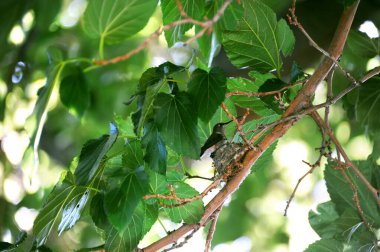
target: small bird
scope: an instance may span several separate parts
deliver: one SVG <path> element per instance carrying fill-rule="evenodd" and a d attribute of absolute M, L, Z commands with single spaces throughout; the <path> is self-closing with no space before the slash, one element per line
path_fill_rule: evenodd
<path fill-rule="evenodd" d="M 225 127 L 233 120 L 230 120 L 230 121 L 222 123 L 219 123 L 214 126 L 213 129 L 212 133 L 206 141 L 204 145 L 202 146 L 200 156 L 201 158 L 207 155 L 208 156 L 210 156 L 215 150 L 215 145 L 221 141 L 226 140 L 225 131 Z"/>

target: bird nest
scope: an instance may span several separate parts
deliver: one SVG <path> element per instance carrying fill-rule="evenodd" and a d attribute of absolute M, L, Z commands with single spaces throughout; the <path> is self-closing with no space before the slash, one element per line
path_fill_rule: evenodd
<path fill-rule="evenodd" d="M 244 157 L 249 148 L 248 146 L 242 143 L 237 143 L 226 141 L 222 141 L 216 145 L 216 149 L 211 155 L 212 160 L 213 158 L 213 163 L 216 170 L 216 173 L 223 176 L 223 180 L 226 181 L 232 177 L 238 172 L 240 171 Z"/>

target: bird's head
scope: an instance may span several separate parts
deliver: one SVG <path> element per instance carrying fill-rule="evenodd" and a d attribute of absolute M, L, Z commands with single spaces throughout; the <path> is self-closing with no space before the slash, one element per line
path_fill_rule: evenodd
<path fill-rule="evenodd" d="M 222 123 L 220 123 L 216 124 L 213 128 L 213 133 L 218 134 L 223 134 L 224 136 L 224 131 L 226 126 L 231 122 L 233 121 L 231 119 L 230 121 Z"/>

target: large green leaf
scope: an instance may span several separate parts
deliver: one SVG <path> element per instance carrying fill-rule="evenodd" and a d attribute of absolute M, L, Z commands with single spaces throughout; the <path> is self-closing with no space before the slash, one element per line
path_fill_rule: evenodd
<path fill-rule="evenodd" d="M 97 171 L 105 155 L 112 146 L 116 140 L 118 135 L 118 131 L 116 127 L 113 123 L 110 123 L 110 135 L 104 135 L 97 139 L 88 141 L 83 147 L 80 154 L 79 159 L 78 165 L 75 171 L 76 181 L 77 184 L 82 185 L 86 184 L 93 178 Z"/>
<path fill-rule="evenodd" d="M 108 177 L 108 187 L 105 196 L 105 209 L 110 223 L 120 232 L 125 231 L 137 206 L 142 201 L 142 197 L 148 190 L 148 178 L 143 168 L 143 155 L 141 145 L 138 141 L 133 141 L 135 142 L 128 143 L 121 163 L 116 162 L 115 166 L 108 166 L 104 176 Z"/>
<path fill-rule="evenodd" d="M 77 186 L 74 182 L 74 178 L 72 174 L 68 172 L 64 180 L 60 184 L 56 186 L 50 194 L 48 198 L 46 203 L 35 220 L 33 228 L 33 234 L 35 235 L 36 239 L 37 246 L 42 246 L 46 241 L 50 233 L 61 218 L 60 212 L 64 209 L 68 210 L 72 205 L 77 206 L 75 205 L 80 204 L 78 211 L 72 216 L 73 218 L 69 217 L 71 211 L 67 212 L 63 219 L 63 223 L 65 222 L 67 224 L 61 224 L 60 229 L 62 232 L 66 229 L 71 227 L 79 218 L 80 213 L 83 208 L 85 203 L 87 202 L 85 194 L 86 192 L 88 193 L 86 186 Z"/>
<path fill-rule="evenodd" d="M 357 212 L 351 208 L 347 208 L 339 217 L 333 224 L 336 228 L 336 234 L 338 235 L 334 236 L 340 240 L 346 241 L 353 246 L 355 243 L 359 245 L 358 248 L 372 243 L 376 238 L 376 234 L 372 232 L 365 226 L 362 220 Z"/>
<path fill-rule="evenodd" d="M 151 228 L 155 222 L 158 218 L 158 206 L 149 206 L 144 204 L 141 202 L 135 209 L 131 217 L 131 220 L 124 231 L 119 232 L 114 228 L 110 229 L 106 242 L 105 247 L 107 251 L 118 251 L 122 252 L 127 251 L 133 251 L 137 246 L 140 241 L 143 237 Z"/>
<path fill-rule="evenodd" d="M 239 20 L 239 24 L 234 28 L 223 31 L 223 44 L 228 56 L 232 63 L 238 67 L 251 67 L 259 71 L 267 71 L 275 69 L 280 72 L 282 65 L 281 53 L 287 57 L 292 52 L 295 41 L 293 34 L 289 27 L 283 19 L 277 22 L 276 15 L 269 7 L 257 0 L 243 0 L 244 12 L 244 16 Z"/>
<path fill-rule="evenodd" d="M 192 74 L 190 82 L 188 84 L 188 92 L 192 95 L 198 111 L 198 116 L 205 122 L 209 121 L 221 103 L 224 99 L 225 94 L 226 90 L 226 78 L 224 72 L 219 68 L 212 68 L 209 73 L 203 70 L 199 69 L 195 70 Z"/>
<path fill-rule="evenodd" d="M 172 222 L 179 223 L 183 221 L 188 224 L 192 223 L 196 223 L 200 220 L 204 213 L 204 206 L 202 200 L 196 200 L 182 206 L 170 208 L 164 208 L 170 219 Z M 172 184 L 177 197 L 182 198 L 190 198 L 199 194 L 196 190 L 189 185 L 183 182 L 176 182 Z M 163 200 L 164 203 L 169 205 L 181 203 L 174 200 Z"/>
<path fill-rule="evenodd" d="M 144 160 L 149 164 L 149 168 L 161 174 L 166 174 L 166 165 L 167 151 L 164 143 L 154 122 L 151 122 L 145 125 L 144 131 L 144 135 L 142 139 L 142 143 L 146 149 L 144 157 Z"/>
<path fill-rule="evenodd" d="M 61 221 L 58 227 L 58 231 L 59 235 L 63 233 L 62 232 L 72 228 L 74 225 L 79 219 L 83 210 L 87 203 L 90 197 L 90 191 L 87 189 L 82 195 L 82 196 L 77 199 L 73 200 L 68 204 L 64 207 Z"/>
<path fill-rule="evenodd" d="M 311 210 L 310 212 L 309 210 L 309 222 L 311 226 L 314 230 L 320 237 L 325 239 L 332 238 L 333 238 L 337 231 L 337 229 L 334 223 L 334 221 L 338 219 L 339 216 L 335 209 L 335 206 L 333 202 L 329 201 L 324 203 L 319 204 L 316 210 L 316 211 Z"/>
<path fill-rule="evenodd" d="M 112 183 L 111 188 L 106 192 L 105 199 L 105 208 L 108 218 L 110 222 L 119 232 L 123 232 L 127 228 L 132 218 L 131 218 L 135 210 L 138 205 L 142 200 L 142 196 L 147 192 L 147 178 L 143 174 L 139 174 L 131 173 L 126 177 L 124 178 L 121 185 Z"/>
<path fill-rule="evenodd" d="M 125 151 L 123 155 L 123 166 L 127 168 L 129 172 L 134 172 L 138 169 L 142 167 L 144 163 L 143 160 L 143 155 L 141 143 L 140 141 L 128 141 L 126 145 Z"/>
<path fill-rule="evenodd" d="M 161 7 L 163 15 L 163 24 L 166 25 L 175 21 L 182 19 L 181 14 L 175 0 L 161 0 Z M 205 10 L 205 0 L 180 0 L 184 10 L 189 16 L 195 19 L 202 20 Z M 186 31 L 190 29 L 194 25 L 190 24 L 185 24 L 183 25 L 179 25 L 169 30 L 165 31 L 165 37 L 167 42 L 170 48 L 175 42 L 181 41 L 183 36 Z"/>
<path fill-rule="evenodd" d="M 53 48 L 49 48 L 48 53 L 49 62 L 50 66 L 49 69 L 46 83 L 44 87 L 39 90 L 38 94 L 38 98 L 32 114 L 28 119 L 27 126 L 28 131 L 31 135 L 31 139 L 30 143 L 33 148 L 36 164 L 34 165 L 38 165 L 38 149 L 41 136 L 44 124 L 46 120 L 47 114 L 47 109 L 51 99 L 52 94 L 54 89 L 60 82 L 63 76 L 66 63 L 63 62 L 62 53 L 58 50 Z"/>
<path fill-rule="evenodd" d="M 60 98 L 62 102 L 69 110 L 71 112 L 80 118 L 82 116 L 89 105 L 90 100 L 90 96 L 87 83 L 84 76 L 80 68 L 76 68 L 76 70 L 71 74 L 63 78 L 61 82 L 59 91 L 60 93 Z"/>
<path fill-rule="evenodd" d="M 156 8 L 157 0 L 146 0 L 142 1 L 136 0 L 90 0 L 83 17 L 83 26 L 84 30 L 90 37 L 99 38 L 106 43 L 110 44 L 120 42 L 140 31 L 146 24 Z"/>
<path fill-rule="evenodd" d="M 138 110 L 132 115 L 132 119 L 134 123 L 137 135 L 140 135 L 146 121 L 151 118 L 153 110 L 154 101 L 157 95 L 161 92 L 167 82 L 165 81 L 173 74 L 179 72 L 184 71 L 185 67 L 177 66 L 169 62 L 166 62 L 157 67 L 150 68 L 143 73 L 139 81 L 138 89 L 137 94 L 132 98 L 137 98 Z"/>
<path fill-rule="evenodd" d="M 197 115 L 192 102 L 190 95 L 184 92 L 178 92 L 175 96 L 167 94 L 161 93 L 155 98 L 155 104 L 154 119 L 163 138 L 166 144 L 178 153 L 195 159 L 199 159 L 200 147 L 199 138 L 197 130 Z"/>
<path fill-rule="evenodd" d="M 357 209 L 353 198 L 353 192 L 349 184 L 345 179 L 339 169 L 334 169 L 335 164 L 329 162 L 325 170 L 325 175 L 326 183 L 330 196 L 336 207 L 337 212 L 341 214 L 348 208 L 350 208 L 357 212 Z M 380 212 L 378 207 L 372 194 L 366 186 L 359 179 L 350 168 L 344 170 L 357 189 L 360 206 L 367 220 L 375 227 L 380 227 Z M 374 173 L 374 170 L 379 169 L 376 163 L 370 156 L 367 161 L 354 162 L 356 165 L 367 179 L 368 181 L 372 181 L 372 177 Z"/>
<path fill-rule="evenodd" d="M 378 118 L 378 113 L 380 110 L 380 90 L 379 86 L 380 82 L 380 77 L 374 77 L 369 80 L 359 87 L 359 94 L 357 98 L 356 105 L 356 117 L 359 122 L 368 129 L 371 134 L 378 135 L 380 132 L 380 121 Z"/>
<path fill-rule="evenodd" d="M 358 32 L 360 31 L 351 30 L 348 37 L 347 42 L 347 46 L 350 51 L 354 54 L 360 57 L 368 59 L 380 54 L 380 38 L 369 38 L 367 34 L 366 33 Z"/>

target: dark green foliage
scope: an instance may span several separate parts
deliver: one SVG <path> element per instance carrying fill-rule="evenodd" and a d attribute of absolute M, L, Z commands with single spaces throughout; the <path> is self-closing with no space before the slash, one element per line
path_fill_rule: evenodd
<path fill-rule="evenodd" d="M 209 73 L 199 69 L 195 70 L 192 74 L 192 76 L 188 85 L 189 93 L 194 97 L 192 97 L 197 108 L 199 118 L 205 122 L 209 121 L 215 112 L 218 107 L 224 99 L 226 90 L 226 78 L 222 70 L 218 68 L 212 68 Z"/>
<path fill-rule="evenodd" d="M 93 250 L 120 251 L 134 251 L 155 224 L 160 222 L 165 228 L 166 222 L 198 224 L 207 208 L 202 198 L 183 205 L 177 200 L 162 199 L 171 195 L 170 185 L 178 198 L 192 198 L 202 191 L 188 174 L 212 177 L 213 167 L 195 168 L 194 160 L 198 160 L 201 147 L 210 136 L 214 125 L 230 121 L 230 117 L 221 106 L 222 102 L 231 114 L 241 121 L 243 113 L 250 112 L 242 128 L 248 139 L 256 138 L 255 145 L 273 129 L 257 136 L 262 128 L 281 119 L 284 110 L 294 99 L 303 85 L 297 85 L 276 95 L 249 95 L 249 93 L 276 91 L 306 77 L 305 69 L 316 66 L 316 58 L 308 56 L 314 49 L 305 50 L 309 42 L 298 38 L 294 56 L 295 38 L 284 16 L 292 1 L 250 0 L 232 1 L 222 13 L 217 11 L 227 2 L 223 0 L 179 0 L 187 16 L 199 22 L 218 19 L 211 29 L 188 44 L 195 54 L 191 66 L 183 67 L 167 62 L 152 68 L 151 54 L 161 60 L 167 53 L 160 43 L 146 37 L 160 26 L 184 19 L 175 0 L 92 0 L 83 4 L 84 12 L 74 19 L 72 26 L 63 23 L 64 18 L 76 13 L 79 1 L 50 1 L 46 0 L 20 1 L 2 0 L 0 4 L 0 111 L 0 118 L 6 117 L 1 127 L 2 138 L 0 200 L 0 234 L 4 237 L 10 232 L 14 238 L 11 242 L 0 242 L 0 250 L 11 251 L 89 251 Z M 309 213 L 309 224 L 322 239 L 310 245 L 305 251 L 371 251 L 380 227 L 380 210 L 369 191 L 349 167 L 344 170 L 357 190 L 362 213 L 372 229 L 365 226 L 354 202 L 352 190 L 335 163 L 330 160 L 323 175 L 332 201 L 323 203 Z M 243 236 L 252 237 L 256 231 L 266 232 L 273 223 L 266 223 L 259 229 L 254 229 L 261 219 L 260 204 L 281 177 L 272 164 L 272 156 L 278 144 L 276 140 L 258 159 L 251 169 L 251 173 L 224 207 L 218 220 L 214 243 L 229 242 Z M 372 155 L 365 161 L 353 161 L 375 189 L 380 187 L 380 172 L 376 161 L 379 156 L 379 77 L 374 77 L 346 96 L 342 104 L 333 105 L 347 112 L 347 120 L 332 109 L 330 123 L 334 133 L 344 120 L 350 123 L 351 137 L 366 134 L 374 144 Z M 365 20 L 370 19 L 379 24 L 373 1 L 363 1 L 362 14 L 356 17 L 340 62 L 356 79 L 365 74 L 370 59 L 379 56 L 379 38 L 371 38 L 355 29 Z M 18 203 L 11 202 L 2 195 L 7 181 L 15 175 L 22 182 L 29 174 L 28 168 L 37 167 L 40 153 L 42 180 L 51 180 L 57 170 L 62 174 L 57 184 L 41 181 L 42 190 L 31 194 L 24 181 L 25 197 Z M 317 9 L 309 8 L 304 15 L 305 5 L 314 1 L 300 1 L 297 5 L 297 14 L 308 32 L 325 49 L 325 41 L 319 37 L 331 39 L 325 20 L 335 19 L 335 15 L 319 17 L 312 15 Z M 22 164 L 16 164 L 5 152 L 7 145 L 2 136 L 24 133 L 24 110 L 35 101 L 34 111 L 25 124 L 30 137 L 30 145 Z M 169 48 L 177 42 L 183 42 L 206 27 L 189 22 L 163 31 Z M 268 234 L 263 247 L 253 242 L 251 250 L 270 251 L 290 239 L 283 222 Z M 40 209 L 33 226 L 33 236 L 19 231 L 14 213 L 22 207 Z M 299 136 L 309 143 L 320 143 L 320 135 L 311 130 L 310 121 L 304 120 L 285 138 Z M 234 121 L 224 129 L 229 142 L 245 143 Z M 332 89 L 335 95 L 350 84 L 337 70 Z M 18 44 L 11 40 L 9 33 L 16 26 L 21 29 L 24 40 Z M 324 11 L 332 5 L 328 0 L 313 4 Z M 127 54 L 142 45 L 146 47 L 143 51 L 131 57 Z M 9 81 L 14 73 L 23 76 L 18 84 Z M 336 0 L 348 8 L 354 0 Z M 112 65 L 103 60 L 125 55 L 128 59 L 113 58 Z M 105 124 L 112 120 L 108 136 Z M 34 154 L 35 165 L 30 163 L 30 153 Z M 34 98 L 36 86 L 40 87 L 38 97 Z M 149 238 L 157 240 L 156 229 Z M 33 18 L 28 25 L 26 13 Z M 68 169 L 69 159 L 76 155 Z M 20 71 L 14 67 L 25 65 Z M 148 22 L 153 25 L 143 30 Z"/>

